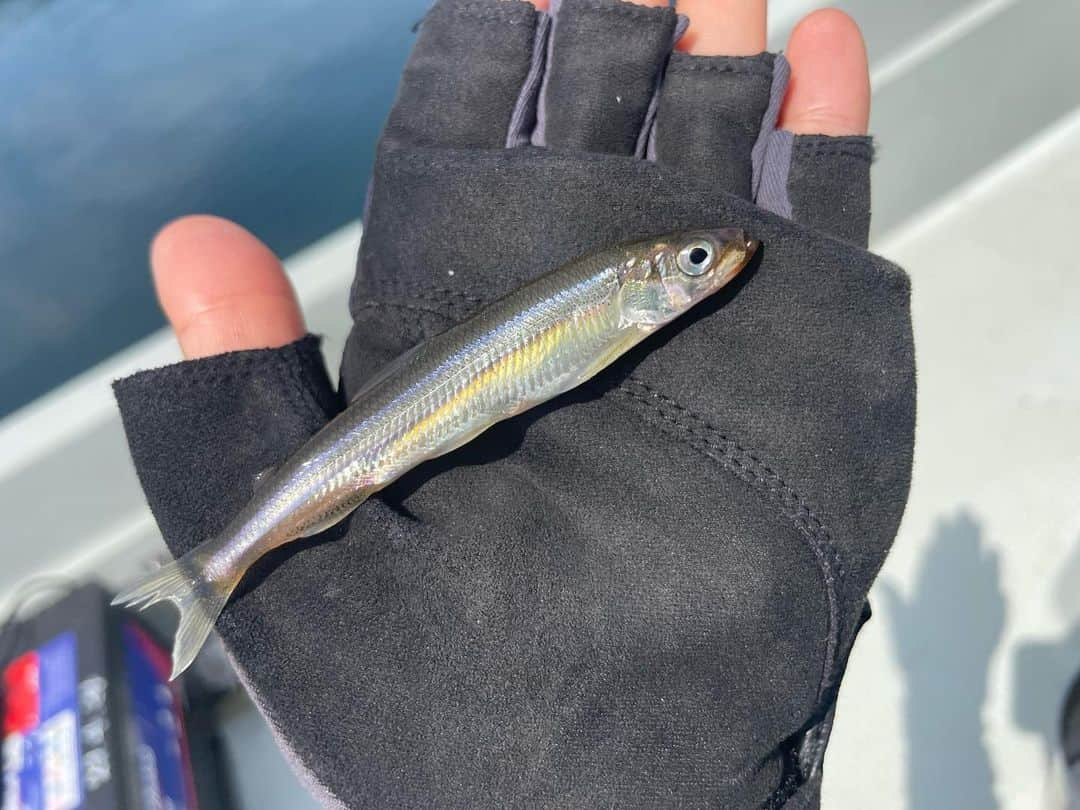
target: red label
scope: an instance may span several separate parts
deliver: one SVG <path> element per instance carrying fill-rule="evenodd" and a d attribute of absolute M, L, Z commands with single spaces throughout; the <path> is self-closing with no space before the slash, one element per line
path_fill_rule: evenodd
<path fill-rule="evenodd" d="M 4 736 L 14 733 L 26 734 L 36 728 L 40 723 L 39 674 L 39 658 L 37 652 L 31 651 L 11 662 L 4 671 L 3 679 L 4 687 L 4 704 L 3 727 Z"/>

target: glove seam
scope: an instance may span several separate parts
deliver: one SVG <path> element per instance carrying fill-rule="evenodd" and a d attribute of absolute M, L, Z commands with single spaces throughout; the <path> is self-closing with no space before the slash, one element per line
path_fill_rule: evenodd
<path fill-rule="evenodd" d="M 460 157 L 457 161 L 440 155 L 465 155 L 478 158 L 486 168 L 491 166 L 486 162 L 492 158 L 513 159 L 519 150 L 502 148 L 480 149 L 421 147 L 384 141 L 382 155 L 390 155 L 403 166 L 422 168 L 426 171 L 448 169 L 461 169 Z M 531 149 L 529 158 L 539 163 L 557 160 L 561 163 L 586 166 L 611 160 L 629 161 L 649 165 L 650 162 L 631 157 L 598 153 L 592 154 L 560 152 L 543 149 Z M 809 237 L 829 243 L 838 243 L 861 252 L 872 255 L 865 245 L 856 244 L 822 230 L 780 216 L 766 208 L 744 200 L 738 200 L 739 204 L 749 205 L 760 211 L 766 211 L 783 220 L 785 225 L 800 229 Z M 905 289 L 910 289 L 910 278 L 901 268 L 879 256 L 875 256 L 876 260 L 867 271 Z M 365 285 L 369 290 L 374 286 L 370 280 L 365 280 Z M 379 279 L 379 285 L 387 282 L 383 279 Z M 784 130 L 774 130 L 778 134 Z"/>
<path fill-rule="evenodd" d="M 687 434 L 681 441 L 747 483 L 755 483 L 769 496 L 794 513 L 782 511 L 782 516 L 793 524 L 808 542 L 815 557 L 825 585 L 829 616 L 829 628 L 823 672 L 817 692 L 819 701 L 830 683 L 840 636 L 840 605 L 845 574 L 843 563 L 824 524 L 791 486 L 770 466 L 690 409 L 631 374 L 615 390 L 633 400 L 650 407 L 660 418 Z M 700 427 L 696 429 L 686 422 L 664 413 L 653 400 L 659 400 Z M 636 392 L 627 386 L 628 382 L 640 387 L 645 393 Z"/>
<path fill-rule="evenodd" d="M 838 135 L 816 134 L 798 134 L 798 142 L 810 144 L 847 144 L 867 147 L 871 147 L 874 141 L 873 136 L 867 135 Z"/>
<path fill-rule="evenodd" d="M 530 21 L 526 19 L 517 19 L 507 16 L 502 16 L 488 13 L 457 11 L 451 12 L 455 16 L 466 18 L 477 23 L 497 23 L 505 25 L 527 25 Z"/>
<path fill-rule="evenodd" d="M 850 157 L 868 163 L 872 163 L 874 150 L 873 139 L 868 136 L 838 136 L 816 135 L 799 135 L 794 138 L 793 149 L 801 155 L 810 157 L 825 156 L 839 156 Z"/>
<path fill-rule="evenodd" d="M 642 420 L 659 419 L 663 424 L 659 427 L 684 446 L 698 453 L 727 473 L 750 485 L 764 501 L 778 507 L 779 516 L 791 525 L 807 544 L 815 559 L 824 590 L 826 613 L 826 637 L 814 702 L 806 722 L 809 726 L 819 715 L 822 701 L 832 685 L 842 631 L 841 606 L 845 573 L 843 562 L 824 523 L 791 486 L 770 465 L 716 428 L 706 419 L 631 373 L 611 391 L 622 396 Z M 358 308 L 378 310 L 382 307 L 423 313 L 450 323 L 457 323 L 463 314 L 401 302 L 369 300 L 361 303 Z M 762 759 L 753 759 L 728 772 L 721 779 L 725 785 L 733 786 L 748 783 L 762 766 Z M 657 400 L 680 415 L 682 419 L 667 413 Z M 419 341 L 432 336 L 421 326 Z M 776 795 L 791 787 L 786 783 L 777 788 Z M 793 732 L 796 736 L 805 733 L 805 725 Z M 451 301 L 443 301 L 445 309 L 455 308 Z"/>
<path fill-rule="evenodd" d="M 684 72 L 737 73 L 735 74 L 751 75 L 767 79 L 769 75 L 756 68 L 742 67 L 735 65 L 697 65 L 682 62 L 678 63 L 673 63 L 669 68 L 669 72 L 673 71 L 677 73 Z"/>
<path fill-rule="evenodd" d="M 379 301 L 368 300 L 357 303 L 353 309 L 360 311 L 373 309 L 377 310 L 382 307 L 389 307 L 400 310 L 434 316 L 451 321 L 455 320 L 455 316 L 447 314 L 433 306 L 423 306 L 419 304 L 400 301 L 385 300 Z M 429 302 L 435 305 L 435 299 Z"/>
<path fill-rule="evenodd" d="M 450 288 L 415 285 L 406 285 L 400 289 L 406 296 L 428 300 L 434 303 L 440 303 L 447 298 L 458 298 L 472 304 L 483 304 L 485 299 L 469 294 L 469 289 L 461 290 L 455 290 Z M 433 297 L 432 292 L 438 295 Z"/>
<path fill-rule="evenodd" d="M 278 373 L 283 378 L 287 376 L 292 385 L 289 390 L 309 416 L 313 417 L 317 426 L 324 424 L 331 416 L 318 402 L 314 394 L 314 386 L 308 375 L 296 343 L 289 346 L 292 362 L 286 362 L 284 358 L 279 358 L 276 364 Z"/>
<path fill-rule="evenodd" d="M 153 369 L 141 370 L 125 378 L 116 381 L 114 385 L 119 388 L 126 388 L 135 385 L 139 385 L 152 379 L 156 382 L 163 378 L 176 378 L 169 381 L 187 387 L 195 387 L 207 385 L 215 385 L 231 380 L 238 372 L 261 371 L 273 368 L 277 362 L 275 358 L 262 357 L 258 358 L 234 357 L 230 354 L 211 357 L 192 359 Z M 145 393 L 156 398 L 171 396 L 170 392 L 155 387 Z M 208 367 L 205 363 L 211 363 L 222 368 Z"/>
<path fill-rule="evenodd" d="M 838 659 L 842 619 L 840 611 L 844 574 L 843 562 L 825 526 L 798 494 L 778 473 L 754 454 L 710 424 L 707 420 L 631 374 L 615 390 L 635 402 L 647 407 L 665 422 L 686 433 L 691 438 L 675 437 L 685 446 L 698 452 L 734 476 L 765 491 L 766 498 L 779 500 L 784 507 L 798 507 L 798 518 L 781 508 L 781 516 L 790 521 L 807 542 L 817 562 L 826 597 L 828 631 L 815 705 L 806 724 L 792 736 L 801 737 L 816 723 L 822 702 L 829 696 Z M 785 778 L 775 790 L 768 806 L 782 806 L 793 796 L 798 794 L 804 784 L 785 766 Z M 654 400 L 660 400 L 703 428 L 704 435 L 695 440 L 693 427 L 664 413 Z M 724 782 L 728 784 L 740 784 L 749 780 L 760 767 L 761 762 L 751 761 Z M 626 381 L 640 386 L 645 394 L 635 392 L 626 386 Z M 718 442 L 728 446 L 714 448 L 711 442 Z M 717 450 L 721 453 L 728 454 L 726 458 L 715 454 Z"/>
<path fill-rule="evenodd" d="M 671 397 L 657 390 L 631 373 L 613 390 L 646 407 L 664 421 L 678 428 L 691 438 L 677 437 L 683 444 L 700 453 L 731 474 L 763 491 L 772 501 L 794 512 L 780 511 L 781 516 L 792 524 L 807 542 L 816 559 L 825 589 L 828 618 L 827 638 L 821 676 L 816 692 L 818 705 L 827 693 L 833 678 L 842 631 L 843 584 L 846 574 L 842 559 L 825 524 L 797 493 L 772 467 L 725 435 L 706 420 Z M 369 300 L 360 303 L 357 309 L 376 309 L 385 307 L 433 315 L 452 323 L 459 321 L 461 314 L 398 302 Z M 663 412 L 654 400 L 660 400 L 687 419 L 700 425 L 695 438 L 695 428 Z M 644 394 L 631 390 L 628 382 L 644 390 Z M 713 453 L 725 453 L 723 445 L 727 445 L 728 458 L 719 457 Z M 454 305 L 447 300 L 443 305 L 450 310 Z"/>
<path fill-rule="evenodd" d="M 318 425 L 325 423 L 330 416 L 318 402 L 314 394 L 315 384 L 307 375 L 302 349 L 318 345 L 318 337 L 308 336 L 279 348 L 244 351 L 182 361 L 155 369 L 143 370 L 113 383 L 117 392 L 135 387 L 139 389 L 139 395 L 156 402 L 175 399 L 178 389 L 182 391 L 220 386 L 239 378 L 253 378 L 262 375 L 272 376 L 282 390 L 287 392 L 299 415 L 312 417 Z M 160 385 L 163 379 L 167 381 L 167 385 Z"/>
<path fill-rule="evenodd" d="M 239 368 L 272 365 L 280 361 L 280 353 L 291 353 L 298 358 L 301 349 L 313 344 L 317 345 L 320 339 L 311 334 L 280 347 L 234 351 L 200 358 L 182 360 L 155 368 L 140 370 L 114 382 L 115 387 L 141 383 L 152 377 L 156 380 L 163 376 L 175 376 L 185 378 L 190 382 L 217 381 L 230 376 Z M 193 375 L 193 370 L 199 373 Z"/>
<path fill-rule="evenodd" d="M 801 154 L 811 157 L 826 156 L 849 157 L 867 163 L 873 162 L 870 156 L 841 149 L 814 148 L 800 147 L 796 144 L 794 148 Z"/>
<path fill-rule="evenodd" d="M 574 4 L 574 13 L 584 12 L 602 15 L 610 14 L 635 18 L 650 18 L 659 19 L 670 16 L 674 16 L 674 12 L 670 6 L 658 7 L 640 5 L 629 3 L 610 4 L 599 2 L 584 3 L 580 2 Z"/>
<path fill-rule="evenodd" d="M 672 55 L 667 72 L 702 72 L 737 73 L 757 76 L 767 80 L 771 80 L 774 69 L 772 60 L 764 61 L 759 56 L 741 57 L 712 57 L 694 56 L 677 52 Z"/>

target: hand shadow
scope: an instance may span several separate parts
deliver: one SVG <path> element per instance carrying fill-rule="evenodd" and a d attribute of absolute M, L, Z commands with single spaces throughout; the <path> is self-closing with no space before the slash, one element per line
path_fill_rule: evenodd
<path fill-rule="evenodd" d="M 1054 591 L 1056 607 L 1064 615 L 1073 619 L 1071 628 L 1057 637 L 1028 641 L 1017 648 L 1014 658 L 1013 718 L 1018 727 L 1041 738 L 1048 774 L 1059 773 L 1065 700 L 1070 688 L 1080 676 L 1080 538 L 1078 538 L 1072 557 L 1059 573 Z M 1060 786 L 1048 786 L 1049 791 L 1059 790 Z"/>
<path fill-rule="evenodd" d="M 921 566 L 914 591 L 908 598 L 886 583 L 883 588 L 893 640 L 905 677 L 905 716 L 909 805 L 920 810 L 996 807 L 992 770 L 984 742 L 982 711 L 987 694 L 988 666 L 1002 634 L 1005 612 L 997 554 L 982 543 L 980 526 L 968 513 L 962 512 L 952 518 L 939 520 Z"/>

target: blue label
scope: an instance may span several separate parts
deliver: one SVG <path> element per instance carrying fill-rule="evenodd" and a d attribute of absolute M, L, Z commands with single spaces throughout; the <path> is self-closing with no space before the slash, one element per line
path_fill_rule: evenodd
<path fill-rule="evenodd" d="M 132 702 L 139 788 L 143 807 L 163 807 L 172 810 L 197 810 L 179 692 L 176 686 L 169 681 L 170 663 L 168 655 L 135 623 L 127 623 L 123 630 L 126 671 Z"/>

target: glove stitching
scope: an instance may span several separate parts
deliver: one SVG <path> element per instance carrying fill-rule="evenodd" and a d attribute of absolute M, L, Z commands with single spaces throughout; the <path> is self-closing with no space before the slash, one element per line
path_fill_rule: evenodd
<path fill-rule="evenodd" d="M 455 16 L 466 18 L 476 23 L 499 23 L 505 25 L 525 25 L 531 23 L 531 20 L 487 13 L 462 11 L 449 12 Z"/>
<path fill-rule="evenodd" d="M 772 72 L 771 68 L 766 69 L 756 64 L 733 63 L 725 64 L 704 64 L 680 61 L 669 66 L 667 73 L 700 72 L 732 73 L 757 76 L 763 78 L 771 78 Z"/>
<path fill-rule="evenodd" d="M 260 363 L 240 364 L 235 371 L 227 370 L 209 373 L 196 369 L 191 369 L 189 373 L 178 373 L 162 369 L 156 371 L 165 377 L 176 378 L 169 381 L 164 389 L 158 384 L 160 379 L 147 381 L 151 385 L 143 386 L 139 380 L 140 394 L 155 402 L 174 400 L 175 391 L 170 389 L 191 390 L 200 390 L 228 385 L 241 378 L 274 372 L 274 364 L 259 362 Z"/>
<path fill-rule="evenodd" d="M 406 300 L 418 299 L 437 306 L 460 306 L 462 302 L 471 306 L 471 312 L 490 299 L 484 295 L 491 292 L 476 286 L 467 285 L 460 289 L 454 289 L 421 285 L 394 285 L 392 293 Z M 365 291 L 367 300 L 374 300 L 381 295 L 388 296 L 388 291 L 375 285 L 369 285 Z M 366 306 L 364 301 L 354 307 L 359 308 Z M 439 316 L 446 317 L 441 312 Z M 458 299 L 458 303 L 451 300 Z"/>
<path fill-rule="evenodd" d="M 824 667 L 818 690 L 818 700 L 826 693 L 831 682 L 841 633 L 840 604 L 842 600 L 845 572 L 843 563 L 824 524 L 798 494 L 779 474 L 754 454 L 723 434 L 702 417 L 631 374 L 627 379 L 614 389 L 628 398 L 644 405 L 685 435 L 678 437 L 683 443 L 702 454 L 747 483 L 755 483 L 776 501 L 786 508 L 782 513 L 808 541 L 824 580 L 829 612 L 829 637 L 826 644 Z M 406 303 L 389 301 L 364 301 L 357 308 L 376 309 L 383 307 L 420 312 L 454 322 L 459 318 L 452 311 L 443 312 Z M 663 412 L 657 400 L 681 415 L 684 421 Z M 455 306 L 446 300 L 443 305 L 449 310 Z M 631 385 L 637 385 L 645 394 L 632 390 Z M 687 421 L 700 426 L 694 428 Z"/>
<path fill-rule="evenodd" d="M 163 376 L 181 378 L 173 383 L 186 387 L 192 387 L 231 381 L 238 371 L 248 371 L 272 366 L 274 362 L 267 358 L 235 358 L 223 355 L 213 358 L 216 365 L 229 366 L 230 368 L 208 370 L 188 365 L 189 361 L 184 361 L 164 367 L 138 372 L 125 380 L 118 381 L 118 385 L 125 387 L 133 385 L 141 386 L 143 382 L 153 382 L 153 386 L 144 393 L 148 395 L 157 396 L 165 393 L 156 383 Z"/>
<path fill-rule="evenodd" d="M 433 287 L 426 285 L 406 285 L 401 288 L 401 293 L 407 297 L 424 299 L 434 303 L 442 303 L 451 298 L 457 298 L 469 303 L 478 304 L 484 303 L 484 299 L 470 295 L 471 289 L 457 290 L 441 287 Z"/>
<path fill-rule="evenodd" d="M 800 155 L 812 157 L 825 156 L 841 156 L 853 158 L 868 163 L 872 162 L 872 156 L 864 153 L 862 154 L 844 150 L 845 149 L 829 149 L 822 147 L 800 147 L 797 143 L 794 148 Z"/>
<path fill-rule="evenodd" d="M 735 441 L 721 433 L 706 420 L 684 406 L 630 374 L 628 381 L 641 387 L 647 394 L 640 394 L 621 384 L 616 390 L 633 400 L 649 407 L 662 420 L 691 438 L 678 437 L 683 444 L 697 451 L 747 483 L 756 482 L 765 486 L 769 495 L 780 495 L 770 482 L 782 488 L 784 505 L 798 505 L 799 516 L 784 514 L 806 538 L 816 559 L 826 588 L 826 598 L 829 610 L 829 632 L 818 690 L 817 706 L 811 716 L 809 723 L 816 722 L 822 701 L 829 695 L 837 662 L 840 634 L 839 604 L 842 596 L 843 565 L 827 530 L 791 487 L 773 470 Z M 789 774 L 770 799 L 770 807 L 781 807 L 802 786 L 797 774 Z M 694 428 L 661 410 L 654 400 L 659 400 L 698 424 L 708 432 L 696 439 Z M 739 777 L 726 778 L 724 783 L 737 783 L 742 779 L 748 779 L 760 768 L 760 763 L 753 761 L 742 769 Z M 753 463 L 747 464 L 731 453 L 739 454 Z M 728 457 L 717 456 L 716 450 Z"/>
<path fill-rule="evenodd" d="M 824 524 L 802 500 L 798 493 L 785 482 L 780 475 L 757 456 L 723 434 L 700 416 L 666 395 L 653 388 L 632 374 L 629 380 L 674 409 L 700 424 L 715 436 L 720 443 L 729 445 L 739 454 L 731 460 L 736 468 L 745 470 L 757 481 L 778 497 L 784 505 L 795 509 L 799 520 L 803 521 L 809 531 L 822 534 L 830 545 L 832 556 L 836 556 L 828 531 Z M 452 321 L 459 317 L 459 313 L 453 313 L 409 303 L 389 301 L 365 301 L 357 305 L 357 309 L 377 309 L 382 306 L 419 312 Z M 840 579 L 844 578 L 845 574 L 841 560 L 837 557 L 831 562 L 836 568 Z M 456 307 L 452 302 L 431 297 L 430 302 L 447 308 Z M 641 399 L 641 395 L 626 392 Z"/>
<path fill-rule="evenodd" d="M 858 147 L 872 148 L 874 139 L 870 136 L 849 135 L 845 136 L 807 134 L 798 136 L 798 142 L 805 144 L 828 145 L 835 145 L 839 144 Z"/>
<path fill-rule="evenodd" d="M 870 163 L 873 159 L 873 140 L 867 136 L 837 136 L 815 135 L 800 135 L 794 139 L 793 150 L 804 156 L 843 156 L 855 158 Z"/>
<path fill-rule="evenodd" d="M 575 13 L 589 13 L 601 15 L 607 14 L 637 18 L 658 20 L 675 16 L 669 7 L 652 7 L 626 3 L 615 5 L 593 2 L 595 3 L 576 3 L 573 9 Z"/>
<path fill-rule="evenodd" d="M 751 477 L 777 497 L 785 505 L 797 511 L 795 516 L 808 531 L 821 534 L 830 545 L 830 552 L 834 558 L 831 562 L 842 581 L 845 575 L 842 563 L 831 544 L 831 538 L 825 525 L 809 507 L 805 505 L 798 493 L 785 482 L 780 475 L 757 456 L 726 436 L 700 416 L 632 374 L 628 379 L 685 416 L 700 424 L 722 445 L 727 445 L 739 455 L 732 456 L 731 463 L 735 468 L 746 471 Z M 403 302 L 368 300 L 357 305 L 357 309 L 377 309 L 383 306 L 432 315 L 451 321 L 456 320 L 459 314 Z M 453 303 L 432 298 L 430 303 L 442 305 L 447 308 L 454 307 Z M 624 384 L 619 387 L 626 393 L 645 402 L 642 396 L 626 389 Z"/>
<path fill-rule="evenodd" d="M 429 315 L 452 321 L 456 319 L 454 316 L 438 310 L 433 306 L 421 306 L 418 304 L 390 301 L 364 301 L 355 305 L 354 309 L 358 310 L 373 309 L 377 310 L 382 307 L 386 307 Z M 429 302 L 434 305 L 439 303 L 436 299 Z M 448 306 L 454 306 L 448 302 L 444 302 Z"/>
<path fill-rule="evenodd" d="M 312 417 L 311 427 L 316 429 L 324 424 L 329 417 L 315 397 L 313 383 L 307 375 L 301 349 L 302 342 L 254 356 L 236 355 L 220 355 L 193 362 L 185 361 L 158 369 L 141 372 L 117 383 L 117 387 L 129 388 L 134 384 L 143 396 L 155 402 L 175 400 L 176 390 L 215 388 L 230 384 L 239 378 L 269 375 L 277 381 L 279 389 L 288 394 L 297 413 Z M 211 362 L 216 368 L 209 370 L 202 366 L 201 362 Z M 161 385 L 163 376 L 169 379 L 167 385 Z"/>
<path fill-rule="evenodd" d="M 458 169 L 459 165 L 449 160 L 442 160 L 426 153 L 395 151 L 394 159 L 400 161 L 403 166 L 421 168 L 427 171 L 435 170 Z M 910 283 L 905 273 L 894 265 L 885 262 L 880 265 L 871 265 L 872 271 L 880 274 L 893 283 L 907 287 Z M 573 159 L 567 153 L 556 153 L 552 155 L 544 155 L 536 154 L 531 156 L 537 163 L 557 158 L 567 163 Z M 513 155 L 516 150 L 490 150 L 492 154 Z M 869 163 L 873 160 L 853 153 L 850 157 L 859 158 Z M 834 241 L 833 237 L 825 236 L 823 231 L 821 238 Z M 853 244 L 853 246 L 865 253 L 865 249 Z M 580 157 L 574 162 L 583 161 Z M 817 233 L 811 230 L 806 233 Z M 636 158 L 628 158 L 640 162 Z"/>
<path fill-rule="evenodd" d="M 118 388 L 139 387 L 144 395 L 159 398 L 166 393 L 159 384 L 162 377 L 170 377 L 170 384 L 191 387 L 210 384 L 215 385 L 231 381 L 240 373 L 250 374 L 254 371 L 272 370 L 273 366 L 280 361 L 278 354 L 283 350 L 292 351 L 299 359 L 301 351 L 319 340 L 311 335 L 279 349 L 261 349 L 232 352 L 193 360 L 184 360 L 153 369 L 142 370 L 113 384 Z"/>
<path fill-rule="evenodd" d="M 295 347 L 291 347 L 290 356 L 278 358 L 275 369 L 284 384 L 283 388 L 293 396 L 301 411 L 312 417 L 316 429 L 324 424 L 328 420 L 328 415 L 318 403 L 311 389 L 305 384 L 302 361 Z"/>
<path fill-rule="evenodd" d="M 627 381 L 641 388 L 645 393 L 635 392 L 625 382 L 615 390 L 637 401 L 652 407 L 660 417 L 687 435 L 685 443 L 725 467 L 742 480 L 758 484 L 791 511 L 784 514 L 809 541 L 825 580 L 830 607 L 830 637 L 827 647 L 826 673 L 831 672 L 839 637 L 839 605 L 845 574 L 842 563 L 826 527 L 795 491 L 771 468 L 736 442 L 720 432 L 705 419 L 631 374 Z M 664 412 L 653 400 L 658 400 L 698 427 Z M 819 689 L 819 696 L 825 689 L 830 677 L 826 674 Z"/>
<path fill-rule="evenodd" d="M 394 158 L 407 166 L 438 170 L 455 169 L 459 166 L 450 160 L 443 160 L 427 154 L 408 152 L 399 152 Z M 531 154 L 530 158 L 537 162 L 542 162 L 555 159 L 557 157 L 565 162 L 571 161 L 571 157 L 564 153 L 554 153 L 551 155 Z M 834 151 L 839 154 L 864 159 L 869 159 L 865 153 L 853 152 L 841 148 Z M 502 154 L 513 155 L 516 150 L 508 149 L 501 150 L 488 150 Z M 797 139 L 792 149 L 803 149 L 810 148 L 809 145 L 800 147 Z M 611 155 L 602 155 L 606 159 L 611 159 Z M 639 162 L 643 162 L 633 158 L 623 158 Z"/>

